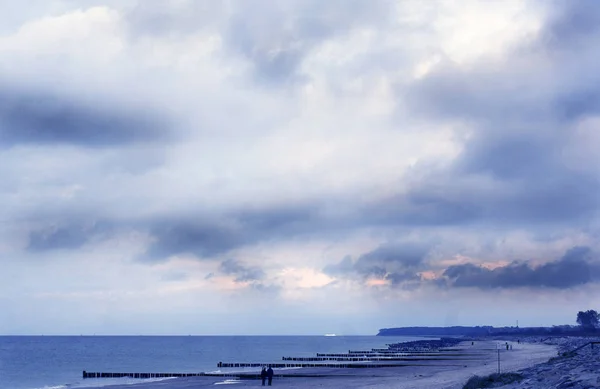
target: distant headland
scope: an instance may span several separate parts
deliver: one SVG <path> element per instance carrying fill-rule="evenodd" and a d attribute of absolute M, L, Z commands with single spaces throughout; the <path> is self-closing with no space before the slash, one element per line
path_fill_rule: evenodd
<path fill-rule="evenodd" d="M 409 327 L 387 328 L 380 329 L 377 336 L 468 336 L 472 337 L 487 336 L 592 336 L 597 336 L 600 332 L 600 314 L 594 310 L 588 310 L 586 311 L 579 311 L 576 316 L 577 326 L 571 325 L 557 325 L 550 327 L 521 327 L 517 326 L 505 327 L 481 326 L 461 326 L 439 327 Z"/>
<path fill-rule="evenodd" d="M 409 327 L 387 328 L 380 329 L 377 336 L 459 336 L 471 337 L 494 336 L 582 336 L 591 335 L 598 336 L 598 329 L 585 328 L 580 326 L 560 325 L 562 326 L 542 327 L 504 327 L 482 326 L 462 326 L 440 327 Z"/>

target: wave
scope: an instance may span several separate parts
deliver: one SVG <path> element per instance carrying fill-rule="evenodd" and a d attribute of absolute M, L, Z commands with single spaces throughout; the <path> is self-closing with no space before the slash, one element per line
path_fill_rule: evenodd
<path fill-rule="evenodd" d="M 54 386 L 46 386 L 34 388 L 32 389 L 65 389 L 69 387 L 68 385 L 56 385 Z"/>
<path fill-rule="evenodd" d="M 146 378 L 142 379 L 136 378 L 122 377 L 124 378 L 114 378 L 90 379 L 70 385 L 68 389 L 73 389 L 94 388 L 111 386 L 116 385 L 132 385 L 144 383 L 156 382 L 170 380 L 178 378 L 176 377 Z M 58 387 L 55 389 L 64 389 L 68 387 L 64 386 L 62 387 Z M 46 389 L 51 389 L 49 388 L 43 388 Z"/>
<path fill-rule="evenodd" d="M 237 384 L 242 382 L 239 380 L 232 379 L 228 379 L 223 381 L 214 383 L 214 385 L 220 385 Z"/>

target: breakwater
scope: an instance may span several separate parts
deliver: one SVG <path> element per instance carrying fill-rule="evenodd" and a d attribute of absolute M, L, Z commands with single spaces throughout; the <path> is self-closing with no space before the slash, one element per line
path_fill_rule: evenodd
<path fill-rule="evenodd" d="M 141 379 L 160 378 L 187 377 L 206 376 L 206 373 L 138 373 L 140 372 L 135 373 L 127 372 L 129 373 L 113 372 L 88 372 L 84 370 L 81 376 L 85 379 L 94 378 L 137 378 Z"/>
<path fill-rule="evenodd" d="M 323 368 L 346 369 L 381 368 L 412 366 L 451 366 L 462 367 L 469 361 L 475 361 L 486 357 L 487 353 L 483 350 L 467 349 L 460 347 L 452 348 L 464 340 L 458 339 L 443 339 L 439 340 L 426 340 L 388 345 L 387 349 L 375 348 L 368 350 L 349 350 L 348 353 L 331 354 L 318 353 L 314 356 L 305 357 L 283 356 L 280 362 L 225 362 L 221 361 L 216 364 L 219 369 L 254 368 L 258 369 L 265 366 L 270 366 L 275 369 L 294 368 Z M 157 378 L 212 376 L 239 376 L 243 375 L 247 378 L 257 378 L 257 374 L 253 372 L 223 372 L 207 373 L 203 372 L 191 373 L 117 372 L 93 372 L 83 371 L 83 378 L 138 378 L 142 379 Z"/>

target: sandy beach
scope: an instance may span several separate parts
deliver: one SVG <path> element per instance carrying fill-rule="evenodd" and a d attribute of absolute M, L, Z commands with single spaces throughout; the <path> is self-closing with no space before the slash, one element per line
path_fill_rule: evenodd
<path fill-rule="evenodd" d="M 476 354 L 477 358 L 443 361 L 420 361 L 408 366 L 402 366 L 390 368 L 336 369 L 313 368 L 294 369 L 282 371 L 276 371 L 273 386 L 284 388 L 308 388 L 312 387 L 329 388 L 392 388 L 405 389 L 412 388 L 435 389 L 450 389 L 461 388 L 468 379 L 474 375 L 487 375 L 498 371 L 497 348 L 502 345 L 500 355 L 500 372 L 516 371 L 540 364 L 557 355 L 557 344 L 542 344 L 509 342 L 513 350 L 506 351 L 505 341 L 486 340 L 477 342 L 473 345 L 469 342 L 463 342 L 457 347 Z M 172 379 L 162 381 L 142 383 L 134 385 L 112 386 L 111 389 L 135 389 L 139 388 L 158 389 L 186 389 L 219 386 L 224 385 L 228 386 L 251 387 L 261 386 L 260 380 L 250 379 L 237 379 L 221 377 L 193 377 Z M 284 372 L 286 377 L 277 377 Z"/>

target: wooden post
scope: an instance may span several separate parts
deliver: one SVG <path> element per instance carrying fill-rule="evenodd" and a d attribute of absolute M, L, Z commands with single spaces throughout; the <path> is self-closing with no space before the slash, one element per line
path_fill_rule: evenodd
<path fill-rule="evenodd" d="M 500 350 L 498 347 L 498 374 L 500 374 Z"/>

